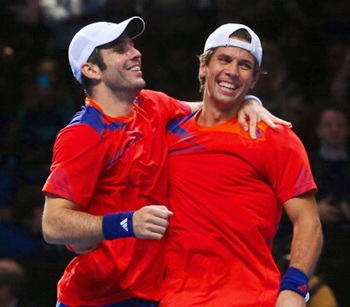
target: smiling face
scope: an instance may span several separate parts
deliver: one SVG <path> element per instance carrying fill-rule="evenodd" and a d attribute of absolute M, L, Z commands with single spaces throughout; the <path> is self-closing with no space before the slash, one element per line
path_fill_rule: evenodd
<path fill-rule="evenodd" d="M 117 43 L 110 48 L 105 49 L 101 49 L 101 54 L 106 67 L 106 69 L 101 72 L 100 76 L 102 81 L 112 90 L 142 89 L 145 85 L 145 81 L 142 77 L 141 64 L 141 54 L 134 46 L 133 41 L 129 38 L 125 36 L 117 40 Z"/>
<path fill-rule="evenodd" d="M 230 109 L 240 105 L 242 102 L 249 89 L 253 88 L 257 79 L 257 75 L 255 72 L 255 58 L 246 50 L 236 47 L 229 46 L 225 47 L 220 47 L 215 50 L 207 64 L 204 60 L 201 60 L 200 65 L 199 76 L 206 80 L 203 96 L 204 102 L 212 104 L 221 109 Z"/>
<path fill-rule="evenodd" d="M 104 45 L 95 49 L 89 60 L 82 65 L 83 79 L 83 84 L 88 94 L 91 94 L 91 86 L 96 85 L 103 86 L 110 91 L 116 93 L 121 94 L 136 95 L 141 89 L 145 87 L 145 82 L 142 77 L 141 64 L 141 54 L 134 46 L 132 39 L 125 35 L 123 35 L 115 41 Z"/>

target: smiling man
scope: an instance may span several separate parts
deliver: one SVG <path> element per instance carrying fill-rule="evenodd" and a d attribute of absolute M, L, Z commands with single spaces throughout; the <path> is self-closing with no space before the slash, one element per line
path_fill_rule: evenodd
<path fill-rule="evenodd" d="M 280 126 L 277 133 L 263 123 L 258 124 L 256 140 L 252 140 L 239 124 L 237 115 L 245 96 L 258 80 L 262 58 L 262 48 L 258 36 L 249 28 L 240 24 L 227 24 L 220 27 L 209 36 L 200 59 L 199 76 L 201 89 L 203 93 L 203 108 L 182 119 L 177 120 L 168 125 L 168 135 L 170 174 L 169 208 L 174 214 L 170 217 L 166 247 L 167 277 L 165 284 L 166 295 L 161 301 L 161 307 L 217 306 L 228 307 L 260 306 L 269 307 L 305 306 L 308 293 L 308 279 L 319 256 L 322 244 L 322 235 L 315 197 L 316 188 L 304 147 L 298 138 L 289 128 Z M 283 207 L 293 224 L 293 235 L 290 266 L 282 280 L 271 253 L 273 240 L 279 223 Z"/>

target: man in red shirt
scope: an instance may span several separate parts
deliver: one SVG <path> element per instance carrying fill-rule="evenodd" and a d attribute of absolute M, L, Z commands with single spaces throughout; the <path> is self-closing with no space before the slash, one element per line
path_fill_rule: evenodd
<path fill-rule="evenodd" d="M 199 75 L 204 103 L 202 109 L 182 119 L 177 120 L 168 125 L 168 137 L 170 172 L 169 209 L 174 213 L 170 216 L 166 247 L 167 277 L 164 286 L 166 293 L 159 305 L 163 307 L 214 306 L 230 307 L 257 306 L 271 307 L 304 306 L 308 290 L 308 280 L 321 250 L 322 236 L 315 198 L 316 188 L 305 150 L 300 140 L 289 128 L 280 126 L 277 133 L 261 121 L 257 127 L 257 139 L 252 140 L 239 124 L 237 115 L 245 96 L 258 79 L 262 57 L 262 50 L 259 38 L 250 28 L 239 24 L 227 24 L 220 27 L 209 36 L 200 59 Z M 278 269 L 271 253 L 272 243 L 279 224 L 282 208 L 286 210 L 294 228 L 289 269 L 281 282 Z"/>
<path fill-rule="evenodd" d="M 144 31 L 144 21 L 138 17 L 133 17 L 120 23 L 97 22 L 83 28 L 73 38 L 69 48 L 69 59 L 73 74 L 86 93 L 85 105 L 58 135 L 54 145 L 51 172 L 43 188 L 46 197 L 43 219 L 43 233 L 47 243 L 64 244 L 71 247 L 80 254 L 70 262 L 58 284 L 58 306 L 156 306 L 162 294 L 161 285 L 165 271 L 163 235 L 168 225 L 168 218 L 172 214 L 165 206 L 167 202 L 167 167 L 166 125 L 169 121 L 189 114 L 191 110 L 188 104 L 172 98 L 163 93 L 143 89 L 145 85 L 141 69 L 141 54 L 134 46 L 133 39 Z M 257 118 L 262 115 L 253 111 Z M 271 117 L 266 120 L 271 123 Z"/>

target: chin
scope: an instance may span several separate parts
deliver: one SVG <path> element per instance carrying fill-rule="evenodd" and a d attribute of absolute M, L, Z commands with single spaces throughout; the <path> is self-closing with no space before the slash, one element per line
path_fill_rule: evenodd
<path fill-rule="evenodd" d="M 145 80 L 141 79 L 138 83 L 141 89 L 145 87 L 146 85 L 146 84 Z"/>

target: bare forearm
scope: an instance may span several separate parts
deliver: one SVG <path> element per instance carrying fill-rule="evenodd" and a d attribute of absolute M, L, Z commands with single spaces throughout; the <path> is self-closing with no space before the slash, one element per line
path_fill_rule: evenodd
<path fill-rule="evenodd" d="M 293 236 L 291 248 L 291 259 L 290 266 L 294 267 L 302 271 L 309 276 L 312 272 L 316 264 L 321 252 L 323 242 L 322 229 L 315 197 L 313 190 L 300 196 L 290 199 L 284 205 L 287 213 L 293 225 Z"/>
<path fill-rule="evenodd" d="M 97 216 L 81 211 L 79 206 L 67 200 L 61 198 L 47 197 L 46 199 L 42 223 L 43 229 L 43 234 L 46 241 L 53 244 L 63 244 L 70 245 L 74 250 L 81 251 L 90 250 L 94 246 L 103 240 L 112 240 L 127 237 L 133 237 L 145 239 L 156 239 L 158 240 L 162 238 L 168 226 L 168 221 L 169 217 L 172 213 L 165 206 L 157 205 L 151 205 L 143 207 L 135 211 L 123 212 L 114 212 L 101 216 Z M 124 221 L 127 221 L 129 227 L 123 227 Z"/>
<path fill-rule="evenodd" d="M 316 264 L 320 254 L 323 242 L 323 239 L 321 225 L 317 219 L 313 221 L 312 220 L 300 221 L 294 224 L 293 231 L 293 237 L 291 249 L 291 257 L 290 266 L 297 268 L 302 271 L 309 276 L 311 276 Z"/>
<path fill-rule="evenodd" d="M 49 205 L 46 204 L 43 215 L 43 234 L 45 239 L 48 243 L 59 244 L 75 244 L 77 243 L 96 244 L 104 239 L 102 231 L 102 217 L 93 215 L 59 205 L 59 199 L 51 199 Z"/>

